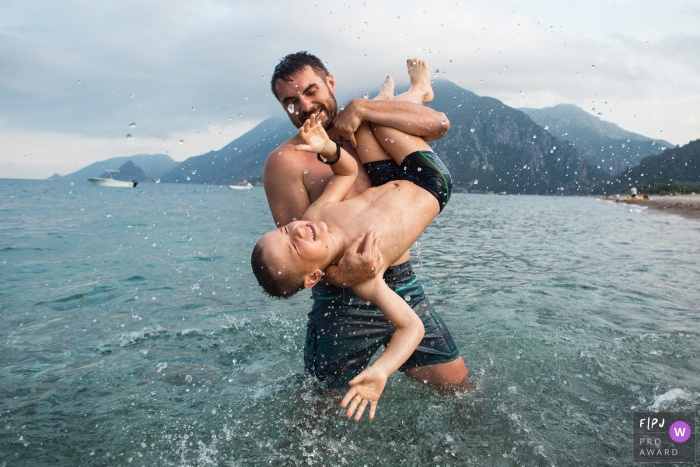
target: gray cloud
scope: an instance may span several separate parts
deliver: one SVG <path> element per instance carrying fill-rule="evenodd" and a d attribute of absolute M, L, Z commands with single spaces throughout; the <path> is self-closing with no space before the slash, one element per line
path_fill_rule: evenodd
<path fill-rule="evenodd" d="M 569 101 L 588 109 L 590 101 L 610 101 L 606 117 L 637 133 L 660 132 L 658 122 L 665 122 L 665 139 L 681 142 L 699 137 L 694 120 L 700 65 L 696 52 L 700 43 L 696 25 L 700 17 L 698 8 L 637 1 L 612 5 L 601 0 L 562 4 L 504 5 L 491 2 L 399 1 L 366 4 L 345 1 L 208 2 L 32 2 L 8 1 L 0 6 L 0 134 L 23 133 L 0 149 L 0 157 L 15 164 L 64 164 L 65 168 L 90 160 L 139 151 L 168 151 L 179 159 L 211 149 L 268 116 L 284 114 L 268 91 L 269 76 L 278 59 L 290 52 L 306 49 L 320 56 L 337 78 L 340 102 L 364 92 L 373 92 L 388 72 L 405 85 L 404 58 L 417 55 L 425 58 L 445 77 L 477 93 L 503 99 L 508 105 L 536 107 Z M 60 134 L 62 143 L 72 147 L 57 161 L 45 140 Z M 128 132 L 137 137 L 130 146 L 122 141 Z M 184 148 L 176 145 L 181 137 L 189 142 Z"/>

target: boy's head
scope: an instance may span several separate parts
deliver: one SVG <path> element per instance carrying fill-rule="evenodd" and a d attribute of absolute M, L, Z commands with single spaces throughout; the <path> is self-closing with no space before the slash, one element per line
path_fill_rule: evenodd
<path fill-rule="evenodd" d="M 251 259 L 253 271 L 259 283 L 268 295 L 279 298 L 288 298 L 304 288 L 312 287 L 323 277 L 322 269 L 330 263 L 330 253 L 327 246 L 327 227 L 324 222 L 315 223 L 304 221 L 295 221 L 263 235 L 254 248 Z"/>

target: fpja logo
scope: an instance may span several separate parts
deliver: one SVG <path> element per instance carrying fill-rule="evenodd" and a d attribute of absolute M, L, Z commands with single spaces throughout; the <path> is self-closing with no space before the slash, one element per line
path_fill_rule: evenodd
<path fill-rule="evenodd" d="M 689 439 L 692 433 L 692 430 L 689 424 L 682 420 L 677 420 L 670 425 L 668 433 L 672 441 L 676 443 L 684 443 Z M 657 431 L 665 427 L 666 423 L 666 418 L 647 417 L 639 420 L 639 428 L 642 429 L 646 428 L 647 431 Z"/>

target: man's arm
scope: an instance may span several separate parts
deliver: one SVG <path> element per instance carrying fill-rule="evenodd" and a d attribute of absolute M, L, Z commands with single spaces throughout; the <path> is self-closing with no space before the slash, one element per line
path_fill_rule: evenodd
<path fill-rule="evenodd" d="M 283 226 L 295 220 L 299 220 L 310 204 L 309 196 L 303 182 L 302 176 L 303 172 L 303 165 L 302 156 L 290 145 L 286 144 L 273 151 L 267 158 L 263 172 L 264 182 L 264 187 L 272 216 L 276 226 Z"/>
<path fill-rule="evenodd" d="M 445 114 L 421 105 L 403 101 L 386 101 L 355 98 L 334 118 L 333 124 L 340 136 L 351 141 L 352 147 L 358 147 L 354 135 L 363 120 L 399 130 L 405 133 L 421 137 L 427 141 L 432 141 L 440 138 L 445 135 L 449 128 L 450 124 Z"/>

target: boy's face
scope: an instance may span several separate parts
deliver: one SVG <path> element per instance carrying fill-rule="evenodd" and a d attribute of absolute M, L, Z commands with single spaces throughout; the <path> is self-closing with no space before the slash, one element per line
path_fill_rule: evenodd
<path fill-rule="evenodd" d="M 337 103 L 334 97 L 335 88 L 333 75 L 329 74 L 325 79 L 309 66 L 300 71 L 288 82 L 278 79 L 275 86 L 279 100 L 293 124 L 298 128 L 314 113 L 327 131 L 330 127 L 333 119 L 337 114 Z"/>
<path fill-rule="evenodd" d="M 326 248 L 328 232 L 327 225 L 323 222 L 295 221 L 266 234 L 260 239 L 260 243 L 264 250 L 268 265 L 280 271 L 306 276 L 319 269 L 328 258 L 331 252 Z"/>

